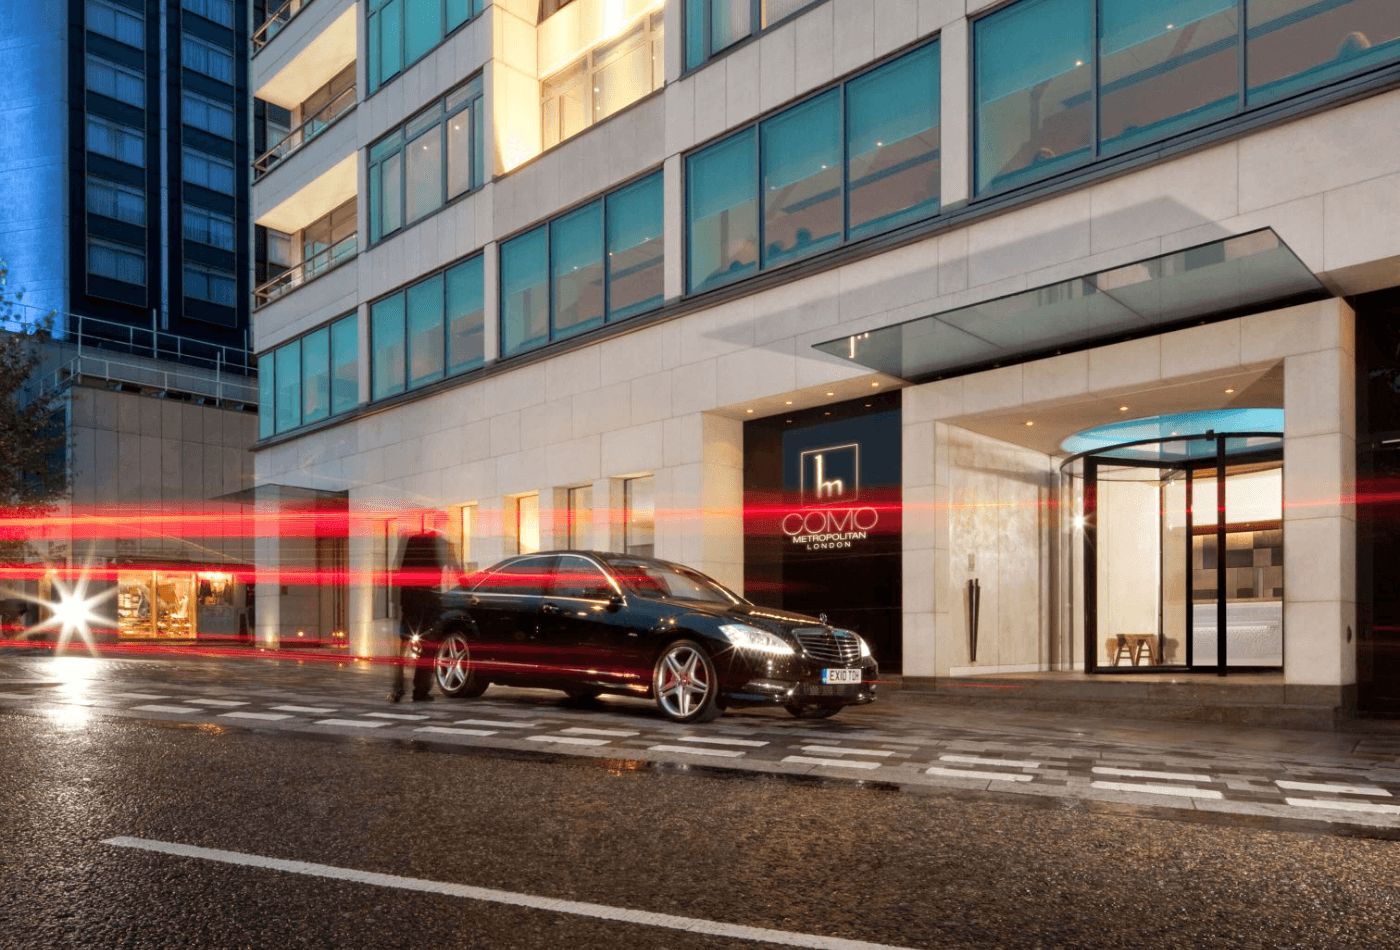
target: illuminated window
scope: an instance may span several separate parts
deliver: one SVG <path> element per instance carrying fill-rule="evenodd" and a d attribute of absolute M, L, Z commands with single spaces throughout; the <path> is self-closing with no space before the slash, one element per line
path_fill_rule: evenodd
<path fill-rule="evenodd" d="M 616 112 L 662 86 L 664 80 L 663 55 L 663 16 L 660 12 L 640 19 L 620 37 L 591 50 L 580 59 L 544 80 L 541 85 L 541 103 L 543 146 L 549 148 Z"/>
<path fill-rule="evenodd" d="M 459 558 L 464 570 L 476 570 L 476 564 L 473 558 L 473 539 L 476 517 L 476 503 L 462 505 L 458 510 L 458 523 L 457 527 Z"/>
<path fill-rule="evenodd" d="M 649 557 L 654 555 L 655 515 L 654 476 L 646 476 L 624 480 L 624 553 Z"/>
<path fill-rule="evenodd" d="M 567 547 L 574 549 L 584 549 L 591 548 L 592 507 L 593 491 L 591 485 L 568 489 L 567 524 Z"/>
<path fill-rule="evenodd" d="M 687 70 L 698 67 L 710 58 L 744 39 L 781 21 L 790 15 L 812 4 L 814 0 L 684 0 L 685 50 L 685 66 Z"/>
<path fill-rule="evenodd" d="M 531 554 L 540 551 L 539 495 L 534 494 L 519 497 L 514 500 L 514 527 L 517 552 L 521 554 Z"/>

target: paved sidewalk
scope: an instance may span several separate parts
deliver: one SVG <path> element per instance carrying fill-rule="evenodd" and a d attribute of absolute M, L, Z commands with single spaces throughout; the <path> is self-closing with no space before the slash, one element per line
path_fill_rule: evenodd
<path fill-rule="evenodd" d="M 270 659 L 252 652 L 224 659 L 113 660 L 76 658 L 0 657 L 0 707 L 62 717 L 78 725 L 92 715 L 431 743 L 441 747 L 474 747 L 652 762 L 876 783 L 908 789 L 1035 796 L 1161 809 L 1173 814 L 1206 813 L 1246 816 L 1376 834 L 1400 834 L 1400 731 L 1329 733 L 1106 719 L 913 703 L 890 692 L 873 706 L 848 709 L 832 720 L 796 721 L 780 710 L 734 710 L 709 725 L 677 725 L 660 718 L 647 702 L 622 698 L 581 705 L 567 702 L 555 691 L 493 688 L 479 700 L 394 705 L 387 702 L 388 668 L 329 654 L 297 659 Z"/>

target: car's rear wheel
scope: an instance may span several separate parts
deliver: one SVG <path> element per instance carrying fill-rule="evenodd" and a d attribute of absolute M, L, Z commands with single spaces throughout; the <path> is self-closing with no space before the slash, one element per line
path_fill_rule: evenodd
<path fill-rule="evenodd" d="M 837 714 L 844 707 L 838 706 L 789 704 L 784 707 L 793 716 L 800 719 L 822 719 L 829 718 Z"/>
<path fill-rule="evenodd" d="M 664 716 L 676 722 L 700 722 L 714 720 L 721 712 L 718 702 L 719 683 L 715 668 L 706 651 L 700 644 L 690 640 L 679 640 L 668 645 L 659 657 L 654 670 L 653 691 L 657 707 Z"/>
<path fill-rule="evenodd" d="M 435 666 L 435 674 L 438 686 L 445 696 L 459 698 L 472 698 L 482 695 L 490 684 L 476 672 L 471 661 L 470 646 L 464 633 L 454 631 L 445 635 L 439 646 Z"/>

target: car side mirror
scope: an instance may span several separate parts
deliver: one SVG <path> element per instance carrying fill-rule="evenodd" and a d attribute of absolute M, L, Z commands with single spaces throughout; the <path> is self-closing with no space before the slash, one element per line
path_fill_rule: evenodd
<path fill-rule="evenodd" d="M 607 608 L 610 612 L 619 610 L 625 606 L 625 598 L 620 594 L 612 591 L 607 598 Z"/>

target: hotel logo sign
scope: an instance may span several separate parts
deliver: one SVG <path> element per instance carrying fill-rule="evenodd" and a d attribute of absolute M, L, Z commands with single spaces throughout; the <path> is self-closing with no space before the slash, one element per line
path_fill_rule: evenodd
<path fill-rule="evenodd" d="M 860 496 L 860 445 L 856 442 L 800 452 L 799 481 L 801 508 L 786 514 L 781 523 L 783 532 L 793 544 L 811 551 L 850 549 L 857 543 L 866 541 L 879 522 L 879 512 L 873 507 L 855 505 Z"/>

